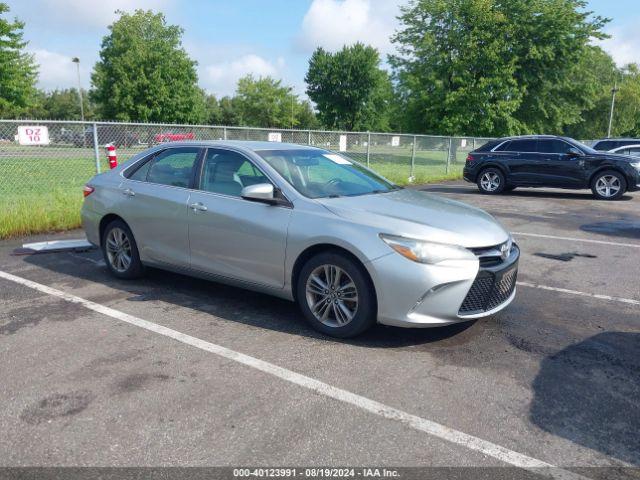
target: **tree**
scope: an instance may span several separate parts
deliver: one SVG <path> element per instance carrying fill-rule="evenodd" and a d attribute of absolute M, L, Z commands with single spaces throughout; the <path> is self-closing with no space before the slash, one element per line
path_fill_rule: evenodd
<path fill-rule="evenodd" d="M 219 102 L 220 110 L 220 124 L 228 126 L 237 126 L 241 124 L 240 114 L 238 109 L 237 102 L 235 98 L 228 96 L 226 96 L 221 98 Z"/>
<path fill-rule="evenodd" d="M 0 3 L 0 118 L 6 118 L 20 116 L 33 106 L 37 96 L 35 85 L 37 78 L 37 67 L 32 56 L 25 51 L 27 42 L 23 40 L 23 33 L 24 23 L 17 20 L 11 22 L 1 16 L 9 12 L 9 7 L 4 3 Z"/>
<path fill-rule="evenodd" d="M 78 90 L 73 87 L 68 89 L 58 89 L 48 92 L 41 93 L 36 110 L 35 116 L 41 118 L 60 120 L 79 120 L 81 117 L 79 101 Z M 83 107 L 85 119 L 89 120 L 94 117 L 94 106 L 88 97 L 87 92 L 82 90 Z"/>
<path fill-rule="evenodd" d="M 442 134 L 495 136 L 519 133 L 559 133 L 568 125 L 579 121 L 581 112 L 593 105 L 593 85 L 579 77 L 579 67 L 592 38 L 603 38 L 602 29 L 606 20 L 583 11 L 586 4 L 583 0 L 414 0 L 401 9 L 401 28 L 392 38 L 399 52 L 390 58 L 407 116 L 407 127 L 416 131 Z"/>
<path fill-rule="evenodd" d="M 309 62 L 309 67 L 305 79 L 308 86 L 307 93 L 310 99 L 316 104 L 320 121 L 328 128 L 352 130 L 387 130 L 389 126 L 389 108 L 392 92 L 391 82 L 388 74 L 379 68 L 380 60 L 378 51 L 372 47 L 357 43 L 352 46 L 346 46 L 337 53 L 328 52 L 321 48 L 315 50 Z"/>
<path fill-rule="evenodd" d="M 310 128 L 309 125 L 313 124 L 313 111 L 307 102 L 301 102 L 293 92 L 293 87 L 282 86 L 282 80 L 276 80 L 270 77 L 262 77 L 257 79 L 249 75 L 238 81 L 236 93 L 231 105 L 237 113 L 240 125 L 259 127 L 290 128 Z"/>
<path fill-rule="evenodd" d="M 137 10 L 132 14 L 119 11 L 120 17 L 109 27 L 110 33 L 103 38 L 99 60 L 95 66 L 92 76 L 92 98 L 98 105 L 102 118 L 126 121 L 192 123 L 203 122 L 205 113 L 203 94 L 197 83 L 196 62 L 190 59 L 180 43 L 183 31 L 180 27 L 167 24 L 162 13 L 154 13 L 150 11 Z"/>

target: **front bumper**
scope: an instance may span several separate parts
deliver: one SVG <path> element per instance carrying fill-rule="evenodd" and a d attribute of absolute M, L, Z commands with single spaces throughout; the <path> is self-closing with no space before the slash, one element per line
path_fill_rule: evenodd
<path fill-rule="evenodd" d="M 423 328 L 443 326 L 489 316 L 505 308 L 514 299 L 516 292 L 515 286 L 520 252 L 518 246 L 514 244 L 509 257 L 505 260 L 493 265 L 481 266 L 479 260 L 468 260 L 436 265 L 427 265 L 413 262 L 395 253 L 379 258 L 369 264 L 369 269 L 374 281 L 378 298 L 378 322 L 382 324 L 410 328 Z"/>

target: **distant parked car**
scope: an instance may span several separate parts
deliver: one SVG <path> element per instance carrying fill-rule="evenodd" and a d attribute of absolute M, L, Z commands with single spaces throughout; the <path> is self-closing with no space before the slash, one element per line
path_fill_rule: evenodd
<path fill-rule="evenodd" d="M 620 147 L 632 145 L 636 145 L 640 144 L 640 139 L 626 138 L 620 138 L 614 139 L 610 138 L 597 141 L 592 145 L 592 149 L 599 151 L 610 151 L 616 149 Z"/>
<path fill-rule="evenodd" d="M 114 144 L 116 148 L 127 147 L 140 143 L 139 137 L 136 133 L 122 129 L 121 127 L 108 125 L 101 125 L 96 127 L 98 140 L 98 145 L 102 147 L 107 144 Z M 94 143 L 94 131 L 93 126 L 88 126 L 82 131 L 67 129 L 62 128 L 56 139 L 57 142 L 71 144 L 76 147 L 93 147 Z"/>
<path fill-rule="evenodd" d="M 552 136 L 525 136 L 504 138 L 489 142 L 469 154 L 464 169 L 464 180 L 477 184 L 480 191 L 486 194 L 497 194 L 520 187 L 549 187 L 573 189 L 591 189 L 597 199 L 614 200 L 619 198 L 627 191 L 640 190 L 640 159 L 634 157 L 605 152 L 599 152 L 571 138 Z"/>
<path fill-rule="evenodd" d="M 154 143 L 162 143 L 180 141 L 191 140 L 195 140 L 195 134 L 192 132 L 180 132 L 182 133 L 174 132 L 166 132 L 164 133 L 156 134 L 154 137 Z"/>
<path fill-rule="evenodd" d="M 625 155 L 629 155 L 639 157 L 640 155 L 640 144 L 636 144 L 632 145 L 629 145 L 616 148 L 613 149 L 608 152 L 612 153 L 615 153 Z"/>

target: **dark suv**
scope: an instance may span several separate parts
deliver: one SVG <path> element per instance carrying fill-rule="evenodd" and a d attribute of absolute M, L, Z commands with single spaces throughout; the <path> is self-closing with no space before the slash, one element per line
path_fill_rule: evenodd
<path fill-rule="evenodd" d="M 627 191 L 640 190 L 640 160 L 636 157 L 600 152 L 570 138 L 554 136 L 522 136 L 503 138 L 492 141 L 475 150 L 468 155 L 464 170 L 464 180 L 477 184 L 482 193 L 495 194 L 512 190 L 517 187 L 548 187 L 574 189 L 591 189 L 598 199 L 614 200 L 619 198 Z"/>

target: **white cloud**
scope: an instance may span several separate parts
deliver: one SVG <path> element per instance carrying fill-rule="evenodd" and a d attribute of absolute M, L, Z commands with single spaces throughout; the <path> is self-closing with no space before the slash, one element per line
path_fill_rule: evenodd
<path fill-rule="evenodd" d="M 77 76 L 77 66 L 71 61 L 73 57 L 42 49 L 34 49 L 29 52 L 34 54 L 36 62 L 39 64 L 39 69 L 38 86 L 46 90 L 50 90 L 58 88 L 68 88 L 72 87 L 77 88 L 78 81 Z M 84 65 L 81 59 L 80 69 L 80 73 L 82 88 L 89 89 L 89 84 L 90 70 L 93 63 L 89 65 Z"/>
<path fill-rule="evenodd" d="M 610 28 L 607 33 L 612 37 L 597 43 L 612 56 L 618 66 L 624 66 L 630 63 L 640 63 L 640 32 L 637 27 L 639 18 L 636 21 L 630 22 L 624 25 Z"/>
<path fill-rule="evenodd" d="M 72 25 L 76 28 L 99 27 L 105 27 L 113 22 L 117 18 L 116 9 L 130 12 L 137 9 L 161 11 L 170 4 L 172 0 L 53 0 L 40 0 L 43 13 L 46 13 L 47 21 L 62 25 Z"/>
<path fill-rule="evenodd" d="M 285 63 L 284 59 L 280 56 L 274 63 L 254 54 L 247 54 L 232 61 L 226 61 L 208 65 L 204 69 L 204 75 L 201 75 L 201 81 L 206 90 L 214 93 L 219 96 L 230 95 L 234 93 L 237 81 L 248 74 L 252 74 L 256 77 L 272 76 L 278 80 L 281 76 Z"/>
<path fill-rule="evenodd" d="M 393 52 L 393 46 L 389 40 L 398 25 L 397 15 L 400 13 L 399 6 L 407 1 L 405 0 L 313 0 L 313 1 L 303 20 L 301 31 L 297 39 L 297 43 L 304 51 L 310 51 L 320 46 L 331 51 L 337 51 L 345 45 L 349 45 L 359 41 L 374 46 L 384 55 Z"/>

